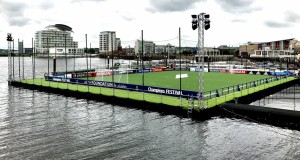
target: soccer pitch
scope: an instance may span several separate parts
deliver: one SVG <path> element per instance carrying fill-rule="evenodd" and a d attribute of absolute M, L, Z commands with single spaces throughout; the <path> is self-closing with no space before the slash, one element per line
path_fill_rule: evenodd
<path fill-rule="evenodd" d="M 139 85 L 143 85 L 143 78 L 144 80 L 144 86 L 148 86 L 164 88 L 176 89 L 180 89 L 180 79 L 175 77 L 180 73 L 180 71 L 165 71 L 163 72 L 152 72 L 144 73 L 143 77 L 143 73 L 129 74 L 124 74 L 111 76 L 107 76 L 89 77 L 88 80 L 104 81 L 120 83 L 126 83 Z M 235 85 L 267 78 L 271 76 L 265 75 L 260 75 L 238 74 L 234 74 L 215 72 L 205 72 L 204 77 L 204 86 L 205 92 Z M 199 72 L 182 71 L 181 70 L 181 74 L 186 74 L 189 76 L 186 78 L 182 78 L 181 83 L 181 90 L 197 91 L 199 90 L 198 83 Z M 88 79 L 86 78 L 79 78 L 82 79 Z"/>

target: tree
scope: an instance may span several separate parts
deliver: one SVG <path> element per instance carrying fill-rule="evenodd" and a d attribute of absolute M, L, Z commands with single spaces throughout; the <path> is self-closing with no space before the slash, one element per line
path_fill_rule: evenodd
<path fill-rule="evenodd" d="M 94 48 L 90 48 L 89 51 L 89 53 L 94 54 L 95 53 L 95 49 Z"/>
<path fill-rule="evenodd" d="M 87 48 L 84 48 L 84 53 L 89 53 Z"/>
<path fill-rule="evenodd" d="M 192 54 L 193 53 L 189 50 L 184 50 L 183 52 L 182 50 L 182 55 L 187 56 Z"/>

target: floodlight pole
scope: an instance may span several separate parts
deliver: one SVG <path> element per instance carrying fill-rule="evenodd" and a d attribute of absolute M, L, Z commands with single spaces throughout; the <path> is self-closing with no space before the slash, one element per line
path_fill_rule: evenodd
<path fill-rule="evenodd" d="M 209 14 L 203 13 L 198 14 L 200 15 L 192 15 L 192 29 L 194 30 L 198 28 L 198 42 L 197 46 L 198 50 L 198 73 L 199 71 L 198 78 L 198 82 L 199 90 L 197 95 L 198 101 L 198 108 L 200 109 L 204 109 L 204 29 L 206 30 L 210 28 L 210 25 Z"/>
<path fill-rule="evenodd" d="M 204 17 L 205 13 L 201 13 L 197 16 L 198 18 L 198 58 L 199 76 L 198 82 L 199 87 L 198 100 L 198 107 L 199 109 L 203 109 L 204 107 L 204 51 L 203 53 L 204 45 Z"/>
<path fill-rule="evenodd" d="M 139 57 L 143 57 L 141 58 L 142 62 L 142 84 L 143 88 L 142 91 L 143 89 L 142 96 L 142 100 L 144 100 L 144 71 L 145 73 L 144 68 L 144 45 L 143 34 L 143 30 L 141 30 L 141 34 L 142 46 L 142 55 Z"/>
<path fill-rule="evenodd" d="M 7 52 L 8 56 L 8 79 L 9 85 L 11 84 L 12 80 L 12 61 L 11 57 L 12 53 L 11 48 L 11 43 L 13 40 L 11 34 L 12 33 L 9 33 L 7 34 L 8 48 Z"/>
<path fill-rule="evenodd" d="M 263 47 L 263 57 L 264 55 L 263 59 L 263 63 L 264 73 L 265 71 L 265 53 L 266 55 L 265 51 L 266 53 L 265 49 L 266 45 L 264 42 Z"/>
<path fill-rule="evenodd" d="M 11 41 L 8 41 L 8 52 L 7 50 L 8 56 L 8 77 L 9 85 L 11 83 L 12 79 L 11 66 L 12 68 L 11 59 Z"/>

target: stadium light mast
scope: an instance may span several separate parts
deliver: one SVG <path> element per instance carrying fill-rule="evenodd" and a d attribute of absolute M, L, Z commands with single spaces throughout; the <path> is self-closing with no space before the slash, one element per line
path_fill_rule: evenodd
<path fill-rule="evenodd" d="M 192 15 L 192 29 L 195 30 L 198 28 L 198 45 L 197 43 L 198 51 L 198 57 L 199 75 L 198 81 L 199 85 L 198 102 L 198 107 L 199 109 L 203 109 L 204 107 L 204 50 L 204 29 L 207 30 L 211 27 L 210 26 L 209 14 L 203 13 L 198 14 L 200 15 Z"/>
<path fill-rule="evenodd" d="M 8 81 L 10 85 L 12 81 L 12 62 L 11 55 L 12 57 L 11 43 L 13 40 L 11 33 L 7 33 L 8 48 L 7 52 L 8 56 Z"/>

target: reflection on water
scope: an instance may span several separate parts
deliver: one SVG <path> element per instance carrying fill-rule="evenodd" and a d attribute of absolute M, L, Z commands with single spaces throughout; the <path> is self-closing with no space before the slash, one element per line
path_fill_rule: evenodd
<path fill-rule="evenodd" d="M 241 119 L 233 119 L 216 117 L 205 121 L 194 121 L 188 118 L 182 118 L 171 115 L 163 115 L 159 113 L 111 105 L 106 103 L 80 99 L 8 86 L 6 80 L 8 72 L 3 72 L 0 76 L 0 159 L 300 159 L 300 140 L 300 132 L 251 122 Z M 44 72 L 45 59 L 37 59 L 38 72 Z M 0 58 L 0 67 L 7 71 L 7 58 Z M 77 59 L 78 65 L 84 65 L 84 59 Z M 101 64 L 103 60 L 93 59 L 94 64 Z M 30 58 L 25 58 L 26 63 L 30 64 Z M 30 72 L 30 67 L 25 72 Z"/>

